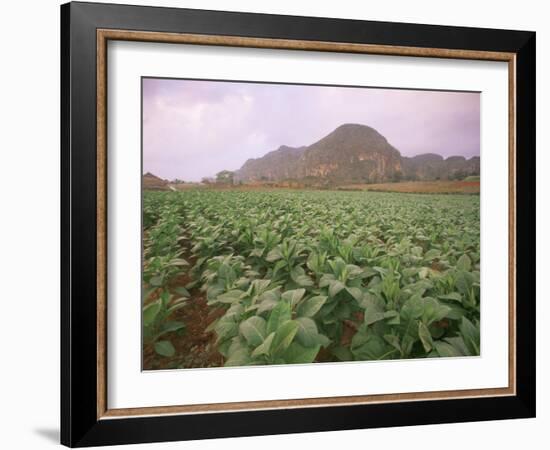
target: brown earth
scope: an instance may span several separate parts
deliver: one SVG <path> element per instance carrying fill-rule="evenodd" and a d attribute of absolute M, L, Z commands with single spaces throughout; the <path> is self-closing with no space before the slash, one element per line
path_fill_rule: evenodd
<path fill-rule="evenodd" d="M 217 350 L 215 344 L 215 333 L 205 331 L 211 323 L 222 315 L 224 311 L 220 309 L 210 310 L 204 296 L 192 296 L 184 307 L 174 312 L 170 320 L 180 321 L 185 324 L 185 328 L 181 334 L 176 332 L 165 335 L 166 339 L 170 339 L 176 350 L 175 356 L 169 358 L 156 355 L 150 346 L 144 348 L 143 361 L 144 370 L 172 369 L 177 368 L 194 368 L 217 367 L 223 365 L 223 357 Z"/>
<path fill-rule="evenodd" d="M 223 356 L 218 352 L 215 344 L 216 336 L 212 331 L 206 331 L 207 327 L 224 313 L 223 308 L 210 308 L 203 293 L 196 287 L 189 290 L 190 297 L 182 308 L 175 311 L 169 318 L 169 320 L 184 322 L 185 328 L 180 332 L 167 333 L 163 338 L 169 339 L 176 350 L 174 357 L 162 357 L 156 354 L 151 345 L 145 345 L 143 349 L 143 370 L 156 370 L 182 368 L 199 368 L 223 366 Z M 182 273 L 173 280 L 169 288 L 176 297 L 180 296 L 173 291 L 178 287 L 184 287 L 193 280 L 188 273 Z M 195 259 L 188 256 L 187 260 L 191 265 L 195 264 Z M 186 241 L 182 241 L 182 248 L 186 248 Z M 153 292 L 152 299 L 158 298 L 157 294 Z"/>
<path fill-rule="evenodd" d="M 257 182 L 231 186 L 214 184 L 208 185 L 191 184 L 177 185 L 176 190 L 188 190 L 197 189 L 223 191 L 235 190 L 242 191 L 274 191 L 282 189 L 287 190 L 319 190 L 358 191 L 393 192 L 402 193 L 445 194 L 480 194 L 480 181 L 423 181 L 397 182 L 373 184 L 352 184 L 330 187 L 324 187 L 311 185 L 307 185 L 298 181 L 290 182 L 292 181 L 274 183 L 272 182 Z"/>
<path fill-rule="evenodd" d="M 480 181 L 420 181 L 414 182 L 409 182 L 388 183 L 372 184 L 366 184 L 348 185 L 340 187 L 341 190 L 373 191 L 384 192 L 413 193 L 418 193 L 449 194 L 453 193 L 466 194 L 479 194 L 480 190 Z"/>

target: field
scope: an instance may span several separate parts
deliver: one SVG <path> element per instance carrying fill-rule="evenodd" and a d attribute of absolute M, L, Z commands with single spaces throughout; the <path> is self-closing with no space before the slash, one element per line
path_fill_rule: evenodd
<path fill-rule="evenodd" d="M 190 190 L 180 192 L 143 192 L 143 369 L 155 369 L 446 357 L 480 355 L 479 195 L 424 195 L 359 191 L 239 190 Z"/>
<path fill-rule="evenodd" d="M 469 177 L 462 181 L 454 181 L 450 180 L 440 181 L 413 181 L 394 183 L 387 183 L 371 184 L 343 186 L 342 190 L 366 190 L 384 192 L 415 193 L 453 194 L 479 194 L 480 190 L 480 184 L 479 177 Z"/>

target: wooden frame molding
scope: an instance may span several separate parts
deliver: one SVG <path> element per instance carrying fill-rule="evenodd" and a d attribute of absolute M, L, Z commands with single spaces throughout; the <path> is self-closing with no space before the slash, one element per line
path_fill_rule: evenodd
<path fill-rule="evenodd" d="M 511 62 L 516 54 L 508 52 L 501 52 L 436 48 L 396 46 L 318 41 L 313 41 L 232 36 L 179 33 L 164 33 L 140 31 L 105 29 L 97 29 L 98 43 L 113 40 L 197 45 L 204 45 L 238 47 L 273 49 L 352 53 L 373 54 L 416 57 L 427 57 L 480 60 L 503 61 Z"/>
<path fill-rule="evenodd" d="M 512 396 L 516 393 L 516 189 L 516 53 L 504 52 L 397 46 L 282 39 L 256 38 L 199 34 L 167 33 L 106 29 L 97 29 L 97 356 L 97 419 L 110 419 L 137 416 L 209 413 L 349 405 L 488 397 Z M 387 55 L 500 61 L 508 62 L 509 80 L 509 240 L 509 386 L 502 388 L 410 393 L 282 400 L 151 407 L 119 409 L 109 409 L 107 402 L 107 288 L 107 144 L 107 42 L 110 40 L 189 44 L 332 52 L 340 52 Z"/>

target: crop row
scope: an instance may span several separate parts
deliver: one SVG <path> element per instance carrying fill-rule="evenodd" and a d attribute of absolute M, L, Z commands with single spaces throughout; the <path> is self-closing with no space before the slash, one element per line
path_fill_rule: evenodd
<path fill-rule="evenodd" d="M 479 355 L 480 351 L 480 295 L 479 196 L 408 195 L 359 192 L 295 191 L 196 191 L 183 192 L 145 192 L 143 206 L 144 242 L 144 339 L 159 355 L 173 357 L 176 351 L 170 340 L 185 332 L 183 323 L 171 320 L 173 312 L 202 295 L 206 297 L 209 308 L 224 313 L 208 327 L 216 336 L 215 344 L 226 365 L 274 364 Z M 177 285 L 183 273 L 186 285 Z"/>

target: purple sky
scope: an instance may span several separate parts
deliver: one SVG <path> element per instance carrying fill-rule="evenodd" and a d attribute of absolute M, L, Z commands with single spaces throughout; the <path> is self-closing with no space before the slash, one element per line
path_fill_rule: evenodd
<path fill-rule="evenodd" d="M 480 139 L 480 95 L 476 93 L 465 93 L 388 89 L 354 88 L 182 80 L 148 79 L 143 79 L 143 170 L 167 179 L 179 178 L 188 181 L 198 181 L 205 176 L 211 176 L 223 169 L 236 170 L 249 158 L 258 158 L 282 145 L 295 146 L 310 145 L 345 123 L 361 123 L 375 128 L 405 156 L 413 156 L 421 153 L 434 152 L 444 156 L 461 155 L 468 157 L 479 155 Z"/>

